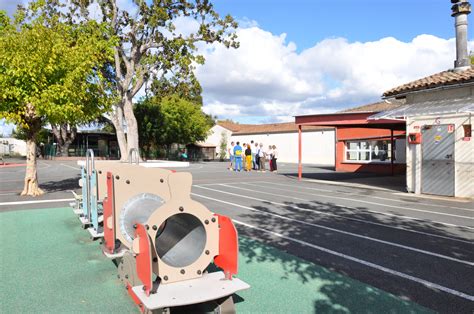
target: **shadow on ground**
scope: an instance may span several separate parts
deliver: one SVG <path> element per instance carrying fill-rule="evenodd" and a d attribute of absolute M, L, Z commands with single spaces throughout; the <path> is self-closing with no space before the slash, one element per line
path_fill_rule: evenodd
<path fill-rule="evenodd" d="M 80 189 L 78 182 L 80 178 L 80 176 L 76 176 L 78 177 L 71 178 L 55 181 L 49 181 L 42 183 L 41 183 L 40 187 L 44 190 L 49 193 L 56 192 L 68 191 L 72 190 L 76 190 Z"/>
<path fill-rule="evenodd" d="M 451 233 L 445 226 L 427 221 L 406 220 L 399 217 L 384 217 L 368 212 L 366 208 L 360 207 L 355 210 L 336 206 L 330 203 L 313 202 L 312 204 L 287 202 L 285 206 L 252 206 L 262 212 L 241 213 L 237 219 L 244 218 L 246 222 L 286 236 L 286 239 L 260 230 L 237 226 L 240 234 L 272 246 L 292 255 L 280 254 L 273 247 L 256 247 L 254 241 L 242 239 L 240 248 L 245 266 L 266 263 L 278 265 L 282 268 L 281 280 L 296 279 L 300 285 L 306 285 L 314 300 L 314 311 L 319 313 L 340 312 L 407 313 L 428 311 L 409 301 L 414 301 L 423 306 L 442 312 L 471 313 L 473 304 L 468 301 L 409 280 L 379 271 L 356 262 L 335 256 L 323 250 L 315 249 L 289 239 L 295 239 L 318 246 L 371 261 L 380 254 L 382 264 L 388 265 L 406 274 L 428 278 L 434 274 L 434 282 L 442 284 L 453 274 L 469 274 L 470 270 L 468 266 L 438 259 L 433 263 L 433 257 L 384 245 L 339 234 L 323 228 L 317 228 L 266 214 L 271 213 L 302 221 L 414 247 L 421 246 L 426 250 L 466 260 L 474 260 L 472 245 L 443 238 L 407 232 L 411 230 L 469 242 L 457 234 Z M 458 290 L 469 292 L 469 282 L 462 283 L 454 277 L 446 286 L 458 286 Z M 334 213 L 342 217 L 337 217 L 297 210 L 295 206 L 309 210 Z M 383 225 L 406 229 L 402 230 L 391 229 L 389 233 Z M 288 303 L 296 296 L 292 293 L 290 298 L 286 298 Z M 381 224 L 368 226 L 365 221 Z M 318 265 L 309 263 L 303 260 L 315 261 Z M 459 227 L 460 232 L 470 231 Z M 351 221 L 346 218 L 356 219 L 360 221 Z M 267 286 L 260 289 L 273 289 Z"/>

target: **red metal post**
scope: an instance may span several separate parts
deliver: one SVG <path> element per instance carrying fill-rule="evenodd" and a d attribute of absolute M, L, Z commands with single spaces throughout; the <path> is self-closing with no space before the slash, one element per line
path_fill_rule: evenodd
<path fill-rule="evenodd" d="M 391 135 L 390 139 L 391 141 L 391 175 L 394 176 L 394 157 L 395 159 L 394 152 L 394 134 L 393 129 L 390 129 Z"/>
<path fill-rule="evenodd" d="M 298 125 L 298 180 L 301 180 L 302 178 L 302 126 L 300 125 Z"/>

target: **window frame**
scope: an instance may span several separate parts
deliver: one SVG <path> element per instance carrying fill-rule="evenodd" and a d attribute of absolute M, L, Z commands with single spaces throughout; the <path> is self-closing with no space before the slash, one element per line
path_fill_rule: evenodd
<path fill-rule="evenodd" d="M 372 142 L 377 141 L 386 141 L 382 139 L 360 139 L 358 140 L 348 140 L 344 141 L 344 158 L 343 163 L 362 163 L 366 164 L 371 163 L 386 164 L 390 164 L 392 161 L 392 159 L 395 155 L 395 148 L 396 150 L 395 139 L 393 142 L 394 147 L 392 151 L 390 139 L 388 142 L 387 153 L 388 157 L 385 161 L 377 160 L 373 160 L 372 157 L 373 151 L 373 147 Z M 356 153 L 358 159 L 354 160 L 348 159 L 348 153 Z M 364 160 L 360 158 L 362 153 L 369 153 L 369 159 Z M 357 149 L 350 149 L 349 147 L 351 143 L 357 143 Z M 361 148 L 361 142 L 367 142 L 367 148 Z"/>

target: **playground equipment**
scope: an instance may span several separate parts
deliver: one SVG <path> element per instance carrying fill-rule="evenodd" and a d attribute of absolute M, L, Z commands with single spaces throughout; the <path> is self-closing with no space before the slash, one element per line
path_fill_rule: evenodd
<path fill-rule="evenodd" d="M 95 165 L 94 154 L 93 150 L 89 149 L 86 153 L 86 160 L 85 164 L 81 169 L 81 179 L 79 180 L 79 184 L 82 188 L 82 193 L 79 195 L 72 191 L 75 201 L 71 205 L 75 214 L 77 214 L 83 227 L 88 229 L 92 238 L 98 238 L 103 236 L 101 223 L 102 207 L 102 198 L 99 198 L 98 175 Z"/>
<path fill-rule="evenodd" d="M 190 173 L 178 172 L 157 168 L 147 168 L 139 166 L 138 152 L 135 151 L 135 162 L 132 163 L 134 151 L 129 153 L 129 163 L 113 162 L 93 162 L 93 156 L 86 161 L 83 177 L 83 206 L 88 207 L 83 212 L 92 224 L 92 228 L 96 228 L 94 221 L 99 221 L 99 210 L 94 212 L 92 202 L 103 205 L 103 252 L 107 256 L 118 260 L 118 275 L 133 300 L 144 313 L 172 313 L 177 309 L 187 312 L 199 312 L 230 313 L 235 312 L 232 296 L 235 292 L 249 288 L 248 284 L 234 277 L 238 269 L 238 241 L 237 232 L 231 220 L 227 217 L 213 213 L 202 204 L 191 199 L 192 177 Z"/>

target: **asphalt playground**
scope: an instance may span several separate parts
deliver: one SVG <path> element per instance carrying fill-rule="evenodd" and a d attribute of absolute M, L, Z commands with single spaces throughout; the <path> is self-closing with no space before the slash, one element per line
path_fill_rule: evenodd
<path fill-rule="evenodd" d="M 372 177 L 364 175 L 339 174 L 317 166 L 305 166 L 305 181 L 297 181 L 295 164 L 281 164 L 278 173 L 232 172 L 226 169 L 227 163 L 196 163 L 180 171 L 190 171 L 193 175 L 192 197 L 215 212 L 230 216 L 238 228 L 240 239 L 240 278 L 250 283 L 253 288 L 238 294 L 237 311 L 247 313 L 419 313 L 423 312 L 474 313 L 474 201 L 468 200 L 415 196 L 403 192 L 403 177 Z M 0 223 L 2 294 L 1 312 L 104 312 L 111 311 L 127 313 L 136 311 L 116 280 L 114 265 L 100 254 L 97 242 L 92 242 L 67 206 L 71 198 L 71 190 L 78 190 L 79 167 L 73 162 L 39 161 L 39 181 L 48 194 L 34 198 L 19 197 L 25 171 L 23 166 L 0 168 Z M 70 298 L 70 306 L 63 305 Z"/>

